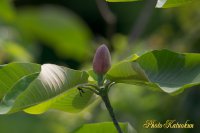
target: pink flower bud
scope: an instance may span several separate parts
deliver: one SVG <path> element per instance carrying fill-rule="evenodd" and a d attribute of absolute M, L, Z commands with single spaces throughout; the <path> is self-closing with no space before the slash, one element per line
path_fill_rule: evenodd
<path fill-rule="evenodd" d="M 111 58 L 110 53 L 106 45 L 102 44 L 104 45 L 102 45 L 99 47 L 98 48 L 96 51 L 93 61 L 93 69 L 96 74 L 100 74 L 100 75 L 104 74 L 108 71 L 111 66 Z"/>

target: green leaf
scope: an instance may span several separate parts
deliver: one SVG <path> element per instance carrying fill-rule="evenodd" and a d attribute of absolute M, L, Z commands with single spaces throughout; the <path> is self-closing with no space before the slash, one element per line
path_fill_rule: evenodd
<path fill-rule="evenodd" d="M 98 77 L 96 73 L 92 70 L 92 69 L 88 71 L 88 73 L 92 79 L 94 81 L 98 81 Z"/>
<path fill-rule="evenodd" d="M 138 81 L 142 85 L 148 86 L 153 88 L 156 89 L 160 89 L 165 92 L 170 93 L 174 93 L 183 91 L 185 88 L 189 88 L 200 84 L 200 54 L 189 53 L 181 54 L 173 52 L 166 50 L 157 50 L 150 52 L 146 53 L 140 57 L 133 61 L 126 61 L 126 64 L 123 64 L 115 66 L 108 72 L 107 77 L 109 79 L 116 82 L 121 83 L 138 84 L 139 86 Z M 141 79 L 140 78 L 143 77 L 147 77 L 147 80 Z M 139 73 L 138 71 L 139 68 Z"/>
<path fill-rule="evenodd" d="M 0 112 L 1 114 L 17 112 L 17 111 L 24 110 L 29 113 L 36 114 L 42 113 L 50 108 L 57 109 L 70 112 L 78 112 L 88 105 L 92 100 L 93 93 L 86 91 L 81 98 L 79 91 L 75 87 L 80 84 L 86 83 L 88 80 L 88 74 L 85 72 L 74 70 L 68 68 L 55 65 L 51 64 L 45 64 L 41 66 L 41 71 L 38 76 L 37 74 L 32 74 L 24 76 L 22 79 L 18 80 L 16 84 L 13 87 L 11 86 L 8 93 L 4 97 L 0 105 Z"/>
<path fill-rule="evenodd" d="M 31 63 L 9 63 L 11 64 L 1 65 L 0 66 L 0 100 L 15 84 L 19 81 L 17 80 L 21 80 L 24 76 L 34 74 L 32 73 L 36 73 L 40 72 L 40 65 Z"/>
<path fill-rule="evenodd" d="M 11 41 L 12 42 L 6 42 L 6 40 L 3 44 L 2 42 L 0 47 L 1 47 L 0 53 L 1 52 L 3 52 L 5 55 L 7 60 L 12 60 L 21 62 L 21 61 L 25 62 L 23 61 L 33 61 L 33 58 L 32 57 L 24 47 L 16 43 Z"/>
<path fill-rule="evenodd" d="M 30 8 L 24 9 L 19 11 L 17 16 L 16 23 L 19 28 L 23 32 L 25 36 L 31 40 L 39 40 L 44 42 L 45 44 L 54 49 L 57 55 L 62 57 L 63 58 L 72 58 L 81 61 L 86 59 L 90 56 L 92 48 L 91 45 L 91 36 L 92 38 L 91 32 L 87 26 L 82 20 L 82 19 L 77 16 L 71 12 L 67 10 L 62 9 L 53 7 L 43 7 L 39 8 Z"/>
<path fill-rule="evenodd" d="M 73 113 L 77 113 L 84 109 L 87 106 L 95 100 L 95 98 L 92 92 L 88 90 L 84 90 L 84 95 L 83 93 L 81 97 L 79 92 L 77 88 L 72 88 L 74 89 L 71 89 L 62 94 L 59 95 L 52 99 L 37 105 L 31 107 L 24 110 L 26 112 L 32 114 L 39 114 L 44 112 L 48 110 L 49 109 L 55 109 L 67 112 Z"/>
<path fill-rule="evenodd" d="M 146 75 L 143 70 L 142 70 L 137 62 L 133 62 L 139 57 L 136 55 L 135 55 L 129 59 L 127 59 L 118 63 L 118 64 L 113 65 L 111 69 L 107 72 L 106 77 L 108 79 L 112 81 L 114 81 L 120 83 L 130 83 L 136 85 L 146 85 L 146 84 L 148 81 L 148 79 Z"/>
<path fill-rule="evenodd" d="M 123 83 L 127 83 L 130 82 L 136 85 L 141 85 L 145 83 L 146 82 L 148 82 L 148 80 L 145 74 L 138 64 L 139 63 L 133 62 L 128 61 L 130 60 L 126 60 L 124 61 L 123 61 L 113 66 L 112 69 L 110 69 L 106 75 L 106 78 L 112 81 Z"/>
<path fill-rule="evenodd" d="M 105 0 L 108 2 L 125 2 L 138 1 L 142 1 L 140 0 Z"/>
<path fill-rule="evenodd" d="M 156 7 L 159 8 L 167 8 L 179 6 L 185 4 L 191 3 L 193 0 L 158 0 Z"/>
<path fill-rule="evenodd" d="M 72 133 L 117 133 L 117 131 L 112 122 L 104 122 L 104 123 L 88 124 L 86 124 L 84 125 L 74 132 Z M 127 123 L 120 123 L 120 126 L 123 132 L 124 133 L 136 133 L 135 129 L 129 124 Z"/>

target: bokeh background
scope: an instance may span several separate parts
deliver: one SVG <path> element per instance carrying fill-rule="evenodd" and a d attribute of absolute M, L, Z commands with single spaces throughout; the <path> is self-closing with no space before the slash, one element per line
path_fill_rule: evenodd
<path fill-rule="evenodd" d="M 96 49 L 100 44 L 105 43 L 110 48 L 112 55 L 112 63 L 115 63 L 134 53 L 141 54 L 149 50 L 156 49 L 168 49 L 179 52 L 200 52 L 200 1 L 195 1 L 190 4 L 175 8 L 163 9 L 155 9 L 155 0 L 149 0 L 137 2 L 119 3 L 106 3 L 102 0 L 89 0 L 85 1 L 81 0 L 0 0 L 0 64 L 3 64 L 16 61 L 43 63 L 52 63 L 69 67 L 75 69 L 90 69 L 93 55 Z M 140 133 L 198 133 L 200 129 L 200 88 L 196 87 L 188 89 L 178 96 L 173 96 L 160 92 L 155 92 L 146 88 L 142 87 L 119 84 L 114 86 L 110 92 L 111 102 L 115 110 L 118 120 L 122 122 L 128 122 Z M 52 110 L 40 115 L 31 115 L 21 112 L 14 114 L 0 116 L 0 133 L 69 133 L 78 127 L 85 123 L 89 123 L 111 121 L 109 116 L 102 102 L 98 101 L 79 114 L 71 114 L 64 112 Z M 176 120 L 183 123 L 187 120 L 195 124 L 195 129 L 143 129 L 144 121 L 154 119 L 164 123 L 167 120 Z"/>

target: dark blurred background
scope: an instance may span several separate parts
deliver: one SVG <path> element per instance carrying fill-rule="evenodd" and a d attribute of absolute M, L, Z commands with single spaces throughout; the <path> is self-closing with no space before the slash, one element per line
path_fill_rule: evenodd
<path fill-rule="evenodd" d="M 91 68 L 91 63 L 96 47 L 103 43 L 107 44 L 112 53 L 112 59 L 113 63 L 123 59 L 131 54 L 136 53 L 140 55 L 146 51 L 154 49 L 168 49 L 179 52 L 200 52 L 200 2 L 196 1 L 190 4 L 179 7 L 166 9 L 161 9 L 155 8 L 155 0 L 123 3 L 106 3 L 102 0 L 39 0 L 0 0 L 0 63 L 3 64 L 15 61 L 43 63 L 53 63 L 66 66 L 75 69 L 87 69 Z M 146 88 L 121 84 L 114 86 L 110 93 L 111 100 L 119 121 L 128 122 L 140 133 L 198 133 L 200 128 L 200 88 L 196 87 L 185 90 L 185 92 L 177 96 L 173 96 L 159 92 L 155 92 Z M 58 133 L 67 133 L 72 131 L 84 123 L 107 121 L 111 121 L 103 104 L 99 101 L 82 112 L 78 114 L 71 114 L 59 111 L 52 110 L 40 115 L 30 115 L 22 112 L 10 115 L 4 115 L 0 116 L 0 133 Z M 195 129 L 143 129 L 144 121 L 154 119 L 163 122 L 167 120 L 176 120 L 183 123 L 187 120 L 195 124 Z"/>

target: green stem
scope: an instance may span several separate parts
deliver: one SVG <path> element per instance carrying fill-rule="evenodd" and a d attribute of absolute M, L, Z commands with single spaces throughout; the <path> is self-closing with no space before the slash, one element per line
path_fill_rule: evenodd
<path fill-rule="evenodd" d="M 112 107 L 110 103 L 109 97 L 108 96 L 108 92 L 106 91 L 102 91 L 104 92 L 100 94 L 101 97 L 104 102 L 105 105 L 107 109 L 108 110 L 114 124 L 118 132 L 119 133 L 123 133 L 120 126 L 119 125 L 119 124 L 116 118 Z"/>
<path fill-rule="evenodd" d="M 103 84 L 103 75 L 99 74 L 98 76 L 97 74 L 98 81 L 98 85 L 100 88 Z"/>

